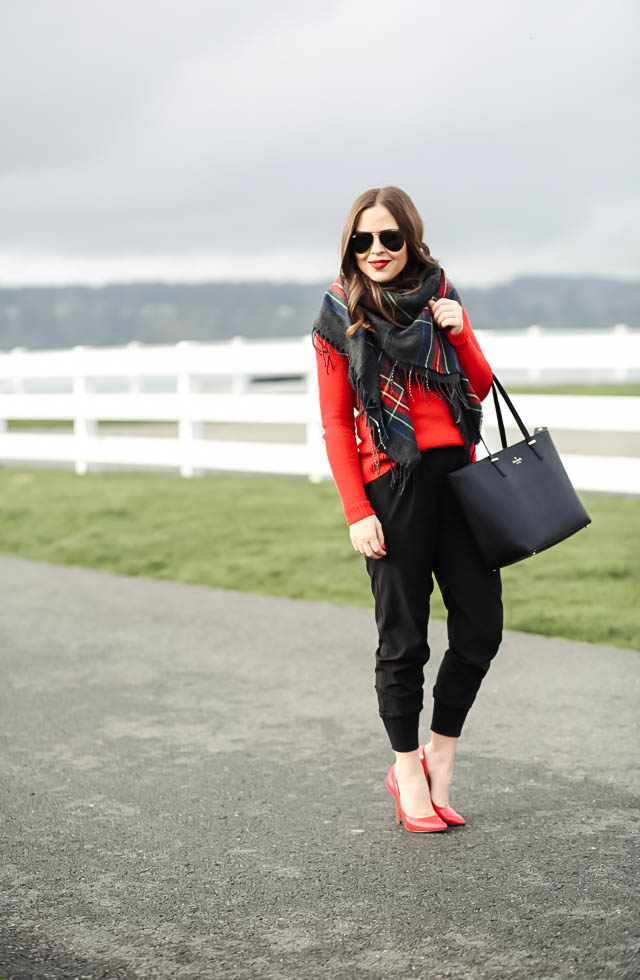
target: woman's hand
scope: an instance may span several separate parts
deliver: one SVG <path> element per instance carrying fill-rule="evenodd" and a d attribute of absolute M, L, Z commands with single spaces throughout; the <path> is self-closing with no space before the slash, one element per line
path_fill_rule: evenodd
<path fill-rule="evenodd" d="M 437 326 L 453 334 L 459 334 L 463 328 L 463 316 L 462 307 L 457 301 L 445 298 L 436 300 L 430 299 L 429 304 L 430 311 Z"/>
<path fill-rule="evenodd" d="M 371 515 L 349 526 L 349 530 L 352 544 L 355 550 L 368 557 L 378 559 L 385 556 L 385 543 L 381 524 L 377 516 Z"/>

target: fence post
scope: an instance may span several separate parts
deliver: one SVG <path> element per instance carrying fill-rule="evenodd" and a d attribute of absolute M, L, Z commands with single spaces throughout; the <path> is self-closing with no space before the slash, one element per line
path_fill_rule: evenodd
<path fill-rule="evenodd" d="M 128 392 L 131 394 L 139 394 L 141 391 L 140 376 L 137 372 L 134 374 L 130 373 L 127 378 L 128 382 Z M 126 346 L 127 350 L 133 352 L 138 350 L 141 346 L 139 341 L 135 340 L 128 342 Z"/>
<path fill-rule="evenodd" d="M 83 475 L 96 469 L 96 465 L 91 463 L 91 446 L 97 435 L 97 421 L 87 416 L 87 395 L 89 391 L 87 380 L 85 360 L 86 356 L 86 347 L 82 345 L 76 345 L 72 348 L 74 365 L 72 382 L 74 413 L 73 425 L 74 431 L 75 464 L 74 466 L 76 474 Z"/>
<path fill-rule="evenodd" d="M 11 379 L 12 383 L 12 393 L 22 393 L 24 389 L 24 378 L 12 369 Z M 26 349 L 20 345 L 11 349 L 10 354 L 11 358 L 19 363 L 20 356 Z M 0 418 L 0 434 L 8 432 L 8 422 L 6 418 Z"/>
<path fill-rule="evenodd" d="M 204 469 L 195 467 L 194 458 L 197 450 L 196 441 L 203 439 L 203 423 L 199 420 L 193 420 L 193 403 L 192 396 L 197 390 L 197 385 L 191 371 L 192 364 L 191 360 L 193 345 L 191 341 L 181 340 L 176 345 L 176 349 L 178 369 L 176 387 L 178 410 L 178 431 L 179 453 L 181 461 L 180 468 L 180 475 L 186 478 L 190 478 L 204 475 Z"/>
<path fill-rule="evenodd" d="M 538 382 L 541 377 L 541 372 L 537 358 L 533 358 L 529 363 L 528 370 L 529 379 L 534 382 Z M 526 332 L 528 341 L 532 346 L 540 336 L 541 332 L 540 325 L 529 325 Z"/>
<path fill-rule="evenodd" d="M 628 380 L 629 376 L 629 364 L 627 359 L 623 356 L 617 358 L 616 364 L 614 372 L 616 382 L 622 382 Z M 614 343 L 617 343 L 620 338 L 626 337 L 629 331 L 626 324 L 616 324 L 613 328 Z"/>
<path fill-rule="evenodd" d="M 323 478 L 322 469 L 325 454 L 325 450 L 321 420 L 319 412 L 319 394 L 317 372 L 312 346 L 307 335 L 302 339 L 303 349 L 306 353 L 307 366 L 306 375 L 307 408 L 306 439 L 308 462 L 308 477 L 310 482 L 315 483 L 321 482 Z"/>
<path fill-rule="evenodd" d="M 245 393 L 248 387 L 248 379 L 247 375 L 241 372 L 234 372 L 231 383 L 231 390 L 233 394 L 241 394 Z M 238 350 L 234 350 L 234 354 L 237 358 L 238 362 L 242 362 L 242 348 L 247 339 L 242 336 L 235 336 L 229 340 L 229 344 Z"/>

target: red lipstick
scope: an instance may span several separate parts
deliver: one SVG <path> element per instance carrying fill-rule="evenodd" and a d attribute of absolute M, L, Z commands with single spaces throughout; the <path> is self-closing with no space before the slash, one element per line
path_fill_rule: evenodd
<path fill-rule="evenodd" d="M 379 260 L 375 261 L 370 261 L 370 264 L 375 268 L 379 270 L 384 268 L 388 265 L 390 260 Z"/>

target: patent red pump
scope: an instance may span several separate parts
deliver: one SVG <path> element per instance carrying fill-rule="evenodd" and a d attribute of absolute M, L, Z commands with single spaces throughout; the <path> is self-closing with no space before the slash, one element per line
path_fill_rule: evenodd
<path fill-rule="evenodd" d="M 405 813 L 402 807 L 397 780 L 395 773 L 395 762 L 389 770 L 385 782 L 386 785 L 394 797 L 396 805 L 396 815 L 397 823 L 403 822 L 406 829 L 412 832 L 430 832 L 443 831 L 447 829 L 447 823 L 437 815 L 432 815 L 425 817 L 414 817 Z"/>
<path fill-rule="evenodd" d="M 436 813 L 446 824 L 454 826 L 461 826 L 466 824 L 465 820 L 459 813 L 449 806 L 438 806 L 432 799 L 432 804 Z M 422 764 L 428 786 L 430 787 L 430 782 L 426 760 L 425 745 L 419 746 L 418 754 Z"/>

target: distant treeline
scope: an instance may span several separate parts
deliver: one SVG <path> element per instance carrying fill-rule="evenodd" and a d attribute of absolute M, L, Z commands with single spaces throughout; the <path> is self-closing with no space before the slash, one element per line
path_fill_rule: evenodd
<path fill-rule="evenodd" d="M 119 345 L 134 340 L 147 343 L 173 343 L 179 340 L 224 340 L 238 335 L 248 338 L 301 336 L 309 331 L 327 283 L 309 284 L 256 282 L 184 284 L 145 282 L 94 287 L 80 286 L 0 288 L 0 349 L 22 346 L 29 349 L 69 347 L 77 344 L 98 345 Z M 482 289 L 455 282 L 474 328 L 516 329 L 535 324 L 555 328 L 577 328 L 610 327 L 620 322 L 636 328 L 640 326 L 640 280 L 632 282 L 588 277 L 519 277 L 508 283 Z"/>

